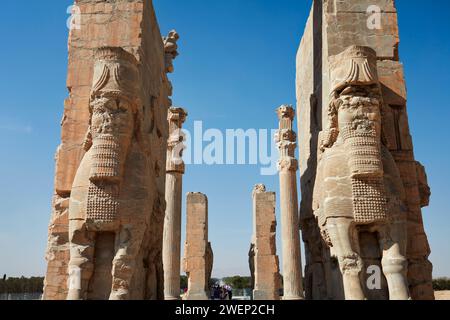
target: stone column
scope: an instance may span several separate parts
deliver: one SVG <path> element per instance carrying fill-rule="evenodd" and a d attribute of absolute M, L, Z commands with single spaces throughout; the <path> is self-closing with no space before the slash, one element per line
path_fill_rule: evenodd
<path fill-rule="evenodd" d="M 165 216 L 163 242 L 164 287 L 165 300 L 179 300 L 180 296 L 181 238 L 182 182 L 182 178 L 185 171 L 185 166 L 182 159 L 183 141 L 184 139 L 181 130 L 182 126 L 186 119 L 187 113 L 181 108 L 170 108 L 168 116 L 169 126 L 169 134 L 166 169 L 166 187 L 165 198 L 167 206 Z"/>
<path fill-rule="evenodd" d="M 184 300 L 209 300 L 209 295 L 207 292 L 212 269 L 212 251 L 208 239 L 208 200 L 205 194 L 198 193 L 188 193 L 187 198 L 187 208 L 186 237 L 184 263 L 184 269 L 188 277 L 188 291 Z"/>
<path fill-rule="evenodd" d="M 266 192 L 265 185 L 256 185 L 253 194 L 253 211 L 254 233 L 253 237 L 254 247 L 254 269 L 255 285 L 253 295 L 253 300 L 279 300 L 280 277 L 278 256 L 276 254 L 276 218 L 275 214 L 276 194 L 272 192 Z"/>
<path fill-rule="evenodd" d="M 296 134 L 293 130 L 293 120 L 295 116 L 295 110 L 290 106 L 282 105 L 277 111 L 279 122 L 279 130 L 276 136 L 276 140 L 280 154 L 279 166 L 281 210 L 282 241 L 284 292 L 284 300 L 299 300 L 304 298 L 302 281 L 301 260 L 298 210 L 297 178 L 298 162 L 295 157 L 296 143 Z"/>

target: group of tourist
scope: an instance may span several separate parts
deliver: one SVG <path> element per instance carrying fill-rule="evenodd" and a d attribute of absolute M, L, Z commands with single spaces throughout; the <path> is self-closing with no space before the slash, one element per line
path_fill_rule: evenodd
<path fill-rule="evenodd" d="M 223 285 L 215 284 L 211 289 L 211 300 L 232 300 L 232 290 L 231 286 L 227 285 Z"/>

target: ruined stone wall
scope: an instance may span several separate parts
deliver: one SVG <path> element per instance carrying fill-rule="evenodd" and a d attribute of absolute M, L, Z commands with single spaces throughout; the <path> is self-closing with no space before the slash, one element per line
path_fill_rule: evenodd
<path fill-rule="evenodd" d="M 325 268 L 324 264 L 329 262 L 329 253 L 321 237 L 312 209 L 312 199 L 316 175 L 317 161 L 317 147 L 319 134 L 322 129 L 322 57 L 322 5 L 321 1 L 315 1 L 310 13 L 301 42 L 297 57 L 297 71 L 296 78 L 298 124 L 299 166 L 301 181 L 300 223 L 302 232 L 302 238 L 305 243 L 305 287 L 306 299 L 327 299 L 327 286 L 325 271 L 332 268 Z"/>
<path fill-rule="evenodd" d="M 143 83 L 144 101 L 143 137 L 142 146 L 149 173 L 147 189 L 152 191 L 153 204 L 149 204 L 148 215 L 152 216 L 146 240 L 139 254 L 148 267 L 156 269 L 157 279 L 148 280 L 155 288 L 146 289 L 148 298 L 162 298 L 162 269 L 161 250 L 148 249 L 157 247 L 161 244 L 164 211 L 165 165 L 168 131 L 167 124 L 167 109 L 170 105 L 171 87 L 165 72 L 164 47 L 151 0 L 78 0 L 74 3 L 81 11 L 80 28 L 70 30 L 68 46 L 69 54 L 67 84 L 69 95 L 64 104 L 61 134 L 61 143 L 56 152 L 55 187 L 50 225 L 47 254 L 48 267 L 45 282 L 44 299 L 56 300 L 67 298 L 67 265 L 69 260 L 68 233 L 68 208 L 73 180 L 85 152 L 83 145 L 89 124 L 89 100 L 92 83 L 94 62 L 94 53 L 97 48 L 105 46 L 120 47 L 133 54 L 138 61 Z"/>
<path fill-rule="evenodd" d="M 275 213 L 276 201 L 276 194 L 273 192 L 266 192 L 265 186 L 261 185 L 257 185 L 254 190 L 253 195 L 253 208 L 254 230 L 253 240 L 254 242 L 254 277 L 255 281 L 253 295 L 253 300 L 279 300 L 279 291 L 281 284 L 281 280 L 279 266 L 279 259 L 276 250 L 276 217 Z"/>
<path fill-rule="evenodd" d="M 413 146 L 407 117 L 406 88 L 402 65 L 399 59 L 399 33 L 396 7 L 394 0 L 357 0 L 353 1 L 315 0 L 298 53 L 297 62 L 297 78 L 298 118 L 302 200 L 300 212 L 303 237 L 306 245 L 306 289 L 308 298 L 342 298 L 342 291 L 339 287 L 340 276 L 327 248 L 315 245 L 319 237 L 318 231 L 312 217 L 311 199 L 317 162 L 317 138 L 324 125 L 327 118 L 326 108 L 330 100 L 329 59 L 352 45 L 370 46 L 378 53 L 378 72 L 383 92 L 383 126 L 385 141 L 397 164 L 407 194 L 408 220 L 408 244 L 407 255 L 409 262 L 409 271 L 408 278 L 413 299 L 433 299 L 432 281 L 432 266 L 428 259 L 430 250 L 423 225 L 421 207 L 428 205 L 429 190 L 424 169 L 414 158 Z M 372 4 L 381 9 L 381 28 L 368 28 L 368 9 Z"/>
<path fill-rule="evenodd" d="M 188 277 L 188 290 L 184 298 L 186 300 L 209 300 L 209 281 L 211 276 L 213 265 L 213 254 L 211 245 L 208 241 L 208 200 L 206 195 L 199 193 L 188 193 L 187 197 L 186 216 L 186 237 L 183 264 L 186 273 Z"/>

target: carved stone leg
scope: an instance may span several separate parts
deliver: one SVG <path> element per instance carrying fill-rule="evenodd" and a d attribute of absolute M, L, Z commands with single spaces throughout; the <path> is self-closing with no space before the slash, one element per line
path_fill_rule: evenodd
<path fill-rule="evenodd" d="M 135 268 L 135 262 L 143 237 L 143 233 L 139 230 L 132 229 L 130 226 L 123 226 L 120 231 L 116 236 L 116 254 L 113 261 L 113 266 L 112 271 L 113 281 L 110 300 L 130 300 L 130 284 Z"/>
<path fill-rule="evenodd" d="M 392 224 L 383 228 L 380 233 L 380 245 L 383 253 L 382 264 L 383 272 L 387 280 L 390 300 L 406 300 L 410 299 L 410 296 L 407 279 L 407 259 L 405 258 L 406 246 L 406 223 L 402 222 L 393 222 Z"/>
<path fill-rule="evenodd" d="M 86 300 L 90 280 L 93 274 L 94 268 L 93 257 L 94 259 L 95 237 L 95 233 L 89 232 L 86 230 L 82 221 L 74 220 L 69 222 L 70 259 L 68 268 L 69 278 L 69 288 L 67 298 L 67 300 Z"/>
<path fill-rule="evenodd" d="M 346 300 L 364 300 L 365 296 L 361 285 L 360 276 L 363 267 L 363 263 L 361 258 L 357 251 L 357 238 L 356 231 L 352 226 L 352 220 L 348 218 L 330 218 L 327 224 L 327 228 L 329 236 L 339 260 L 339 264 L 342 274 L 344 287 L 345 297 Z"/>

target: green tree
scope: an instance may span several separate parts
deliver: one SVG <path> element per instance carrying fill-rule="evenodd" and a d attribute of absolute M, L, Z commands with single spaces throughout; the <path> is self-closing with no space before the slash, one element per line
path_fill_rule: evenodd
<path fill-rule="evenodd" d="M 450 278 L 438 278 L 433 280 L 433 287 L 435 291 L 439 291 L 450 290 Z"/>
<path fill-rule="evenodd" d="M 223 279 L 223 282 L 228 285 L 229 285 L 234 289 L 246 289 L 251 288 L 251 277 L 234 276 L 232 277 L 228 277 Z"/>
<path fill-rule="evenodd" d="M 183 276 L 180 277 L 180 287 L 183 291 L 184 290 L 188 288 L 188 278 L 189 277 L 181 275 Z"/>
<path fill-rule="evenodd" d="M 17 278 L 11 277 L 13 278 L 6 278 L 5 276 L 5 280 L 0 280 L 0 293 L 42 293 L 43 289 L 44 277 L 35 277 L 27 278 L 23 277 Z"/>

